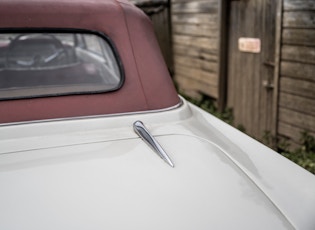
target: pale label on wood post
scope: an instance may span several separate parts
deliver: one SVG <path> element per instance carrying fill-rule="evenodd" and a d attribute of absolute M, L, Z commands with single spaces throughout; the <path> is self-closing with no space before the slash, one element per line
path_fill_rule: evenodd
<path fill-rule="evenodd" d="M 242 52 L 256 53 L 260 53 L 261 49 L 261 40 L 257 38 L 239 38 L 238 43 L 239 50 Z"/>

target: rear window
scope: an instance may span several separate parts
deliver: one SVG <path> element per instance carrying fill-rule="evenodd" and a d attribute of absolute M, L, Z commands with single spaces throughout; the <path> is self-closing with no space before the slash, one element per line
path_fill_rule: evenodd
<path fill-rule="evenodd" d="M 62 95 L 106 92 L 116 90 L 121 86 L 123 79 L 120 62 L 113 46 L 107 38 L 99 34 L 89 33 L 66 33 L 0 33 L 0 100 Z"/>

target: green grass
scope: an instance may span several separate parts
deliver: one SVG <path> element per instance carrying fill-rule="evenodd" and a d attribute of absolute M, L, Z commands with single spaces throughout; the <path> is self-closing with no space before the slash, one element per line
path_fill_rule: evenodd
<path fill-rule="evenodd" d="M 300 139 L 300 143 L 299 147 L 295 149 L 290 151 L 289 148 L 289 144 L 286 144 L 286 141 L 282 141 L 278 148 L 279 153 L 284 156 L 301 166 L 312 173 L 315 174 L 315 138 L 307 132 L 305 131 L 301 133 Z"/>

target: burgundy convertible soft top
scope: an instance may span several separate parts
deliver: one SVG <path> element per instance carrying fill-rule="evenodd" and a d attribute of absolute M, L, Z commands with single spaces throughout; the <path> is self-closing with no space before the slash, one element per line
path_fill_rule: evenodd
<path fill-rule="evenodd" d="M 0 29 L 28 28 L 81 29 L 101 32 L 105 34 L 114 42 L 121 60 L 124 69 L 125 79 L 123 86 L 118 90 L 113 92 L 100 94 L 63 96 L 27 99 L 9 100 L 0 101 L 0 123 L 1 123 L 72 117 L 121 113 L 162 109 L 170 107 L 179 103 L 179 98 L 175 90 L 159 49 L 150 21 L 143 13 L 131 4 L 123 0 L 23 0 L 1 0 L 0 5 Z"/>

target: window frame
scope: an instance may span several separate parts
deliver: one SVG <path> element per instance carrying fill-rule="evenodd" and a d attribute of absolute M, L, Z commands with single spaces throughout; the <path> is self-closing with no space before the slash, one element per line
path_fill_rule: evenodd
<path fill-rule="evenodd" d="M 110 37 L 103 33 L 98 31 L 84 29 L 68 28 L 0 28 L 0 34 L 8 33 L 25 33 L 29 34 L 44 33 L 51 34 L 55 33 L 62 34 L 73 34 L 77 33 L 84 34 L 94 35 L 101 38 L 108 44 L 112 51 L 115 61 L 116 61 L 120 77 L 120 80 L 116 87 L 110 89 L 85 91 L 71 92 L 56 93 L 32 95 L 3 98 L 0 97 L 0 101 L 18 100 L 23 99 L 41 98 L 52 97 L 64 96 L 75 95 L 81 95 L 102 94 L 117 91 L 123 87 L 125 80 L 125 73 L 123 64 L 118 51 L 113 41 Z M 102 51 L 103 53 L 103 48 Z"/>

